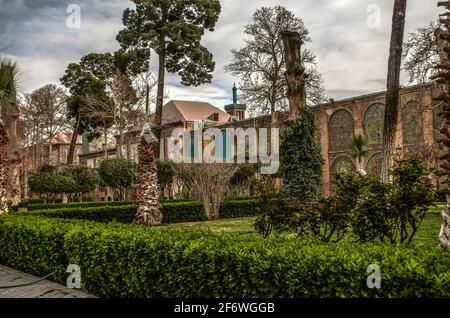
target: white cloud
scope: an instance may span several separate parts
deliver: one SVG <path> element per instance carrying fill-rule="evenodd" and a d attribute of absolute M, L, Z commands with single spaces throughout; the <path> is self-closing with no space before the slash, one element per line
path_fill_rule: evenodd
<path fill-rule="evenodd" d="M 232 0 L 221 0 L 222 12 L 214 32 L 205 34 L 203 43 L 213 52 L 216 62 L 213 83 L 196 88 L 180 86 L 178 75 L 167 74 L 167 89 L 172 99 L 185 99 L 207 101 L 220 107 L 229 102 L 232 84 L 239 81 L 223 71 L 224 66 L 232 59 L 230 49 L 243 47 L 244 26 L 249 23 L 255 10 L 262 6 L 283 5 L 303 19 L 310 32 L 313 42 L 308 44 L 318 57 L 319 69 L 323 74 L 330 97 L 338 98 L 349 97 L 349 94 L 365 93 L 385 89 L 383 81 L 386 77 L 387 62 L 393 1 L 389 0 L 255 0 L 238 1 Z M 43 10 L 19 12 L 25 0 L 15 1 L 15 6 L 0 5 L 0 26 L 9 33 L 0 33 L 0 53 L 16 56 L 22 72 L 22 86 L 26 92 L 48 83 L 58 83 L 68 63 L 77 61 L 86 53 L 112 51 L 118 47 L 115 38 L 118 31 L 123 28 L 121 18 L 124 7 L 133 6 L 132 2 L 120 0 L 97 1 L 89 0 L 80 0 L 82 11 L 82 28 L 78 30 L 65 27 L 65 5 L 58 3 L 58 7 L 52 7 L 51 2 L 40 0 L 28 1 L 28 5 L 37 8 L 40 1 L 42 2 Z M 406 34 L 437 19 L 439 10 L 427 1 L 419 0 L 409 0 L 408 4 Z M 378 4 L 381 9 L 381 29 L 369 29 L 366 24 L 367 16 L 367 7 L 371 4 Z M 155 55 L 151 62 L 156 74 L 157 67 Z M 4 24 L 7 17 L 11 17 L 9 23 Z"/>

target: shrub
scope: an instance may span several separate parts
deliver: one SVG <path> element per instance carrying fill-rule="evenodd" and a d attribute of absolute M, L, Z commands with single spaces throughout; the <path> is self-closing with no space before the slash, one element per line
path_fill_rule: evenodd
<path fill-rule="evenodd" d="M 246 217 L 255 216 L 257 207 L 259 203 L 256 199 L 250 200 L 246 199 L 238 200 L 232 200 L 228 199 L 221 202 L 220 208 L 220 217 L 221 219 Z"/>
<path fill-rule="evenodd" d="M 392 190 L 392 185 L 382 183 L 378 178 L 367 178 L 365 183 L 359 191 L 358 199 L 352 212 L 352 231 L 355 238 L 361 242 L 382 242 L 387 241 L 391 243 L 395 243 L 395 221 L 392 204 L 389 197 Z"/>
<path fill-rule="evenodd" d="M 403 243 L 405 242 L 410 243 L 415 235 L 428 210 L 429 206 L 434 203 L 435 194 L 433 190 L 433 185 L 428 171 L 420 161 L 416 159 L 409 159 L 397 162 L 392 172 L 393 180 L 393 190 L 390 194 L 390 198 L 391 206 L 394 207 L 394 216 L 396 223 L 396 227 L 397 231 L 396 236 L 397 241 Z"/>
<path fill-rule="evenodd" d="M 43 276 L 56 271 L 55 279 L 62 279 L 64 271 L 64 265 L 67 264 L 67 258 L 62 248 L 64 243 L 64 236 L 68 229 L 68 224 L 49 219 L 40 219 L 16 216 L 11 216 L 7 218 L 0 218 L 0 250 L 0 263 L 2 264 L 40 276 Z"/>
<path fill-rule="evenodd" d="M 59 205 L 59 208 L 53 208 L 58 205 L 39 205 L 42 207 L 50 207 L 50 209 L 35 210 L 36 206 L 29 206 L 34 208 L 27 214 L 33 216 L 43 216 L 53 218 L 76 219 L 106 223 L 114 221 L 122 223 L 131 223 L 136 212 L 136 205 L 125 202 L 111 202 L 107 203 L 99 202 L 91 203 L 78 203 Z M 165 224 L 206 221 L 203 204 L 201 202 L 192 201 L 192 202 L 162 203 L 162 211 L 164 214 L 163 223 Z M 256 201 L 225 201 L 221 207 L 222 218 L 231 218 L 251 216 L 255 216 Z"/>
<path fill-rule="evenodd" d="M 164 161 L 158 160 L 157 163 L 157 174 L 158 182 L 160 186 L 163 191 L 164 195 L 166 195 L 166 191 L 168 187 L 172 184 L 175 177 L 176 173 L 173 162 L 169 161 Z"/>
<path fill-rule="evenodd" d="M 60 172 L 63 175 L 72 178 L 75 182 L 76 188 L 70 193 L 74 193 L 83 194 L 88 193 L 94 190 L 99 183 L 99 177 L 98 172 L 94 169 L 86 166 L 80 165 L 73 165 L 67 166 L 62 168 Z M 82 198 L 82 196 L 79 197 Z"/>
<path fill-rule="evenodd" d="M 294 211 L 287 201 L 280 197 L 279 192 L 274 188 L 270 182 L 262 182 L 258 185 L 259 197 L 257 208 L 257 214 L 258 216 L 255 222 L 255 230 L 260 234 L 266 237 L 270 235 L 274 231 L 278 233 L 289 230 L 292 225 L 292 220 Z"/>
<path fill-rule="evenodd" d="M 104 223 L 114 222 L 127 223 L 131 223 L 136 213 L 136 205 L 123 205 L 121 206 L 104 206 L 98 207 L 76 208 L 66 208 L 46 210 L 38 210 L 27 213 L 29 214 L 27 215 L 53 218 L 66 219 L 74 219 L 88 221 L 92 221 Z"/>
<path fill-rule="evenodd" d="M 31 192 L 47 196 L 47 201 L 50 201 L 50 195 L 57 195 L 66 194 L 70 195 L 86 193 L 94 189 L 98 182 L 98 177 L 96 172 L 90 168 L 82 166 L 71 166 L 58 169 L 50 165 L 45 165 L 29 175 L 28 182 Z"/>
<path fill-rule="evenodd" d="M 130 205 L 134 203 L 130 202 L 105 202 L 101 201 L 99 202 L 79 202 L 63 203 L 41 204 L 29 204 L 28 207 L 28 211 L 43 210 L 61 209 L 74 208 L 89 208 L 94 207 L 113 206 Z"/>
<path fill-rule="evenodd" d="M 416 298 L 429 297 L 450 297 L 449 282 L 450 255 L 438 249 L 411 248 L 398 246 L 349 243 L 341 244 L 324 244 L 281 237 L 266 239 L 237 236 L 233 234 L 215 234 L 211 232 L 197 230 L 187 231 L 163 228 L 147 228 L 138 226 L 114 224 L 102 225 L 86 222 L 12 216 L 0 218 L 0 262 L 36 275 L 44 275 L 54 271 L 60 273 L 70 264 L 78 264 L 82 271 L 82 286 L 84 291 L 103 297 L 144 298 L 148 297 L 195 298 L 277 298 L 392 297 Z M 368 275 L 366 271 L 370 263 L 381 266 L 383 276 L 381 289 L 369 289 L 366 284 Z M 57 281 L 64 282 L 62 275 L 57 275 Z"/>
<path fill-rule="evenodd" d="M 133 187 L 137 179 L 137 166 L 134 161 L 121 158 L 114 158 L 112 159 L 102 160 L 99 165 L 98 170 L 101 179 L 105 185 L 115 190 L 123 192 L 127 189 Z"/>
<path fill-rule="evenodd" d="M 385 184 L 373 177 L 353 174 L 340 173 L 335 176 L 336 184 L 334 191 L 331 196 L 319 199 L 311 203 L 307 201 L 299 202 L 292 200 L 288 201 L 284 198 L 274 202 L 266 199 L 261 202 L 261 212 L 255 224 L 257 231 L 263 235 L 269 235 L 273 229 L 277 232 L 288 231 L 295 231 L 301 236 L 305 236 L 328 242 L 329 240 L 339 241 L 349 232 L 361 242 L 374 242 L 405 243 L 410 244 L 435 197 L 432 184 L 428 172 L 420 162 L 414 159 L 408 159 L 397 162 L 391 173 L 393 180 L 393 184 Z"/>

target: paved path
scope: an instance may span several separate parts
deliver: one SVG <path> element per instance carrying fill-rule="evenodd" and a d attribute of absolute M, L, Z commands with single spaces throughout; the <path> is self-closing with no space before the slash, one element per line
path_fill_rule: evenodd
<path fill-rule="evenodd" d="M 95 297 L 88 294 L 78 291 L 74 289 L 70 289 L 65 286 L 46 280 L 30 286 L 11 288 L 0 288 L 0 298 L 90 298 Z M 0 265 L 0 286 L 6 286 L 31 283 L 38 280 L 41 278 L 18 271 L 2 265 Z"/>

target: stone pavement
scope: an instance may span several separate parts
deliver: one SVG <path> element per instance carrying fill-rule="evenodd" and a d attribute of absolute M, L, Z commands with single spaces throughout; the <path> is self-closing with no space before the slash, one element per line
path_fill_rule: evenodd
<path fill-rule="evenodd" d="M 92 298 L 95 297 L 77 290 L 68 288 L 66 286 L 45 280 L 36 284 L 28 286 L 12 288 L 0 288 L 0 298 Z M 18 271 L 2 265 L 0 265 L 0 287 L 30 283 L 38 280 L 41 278 Z"/>

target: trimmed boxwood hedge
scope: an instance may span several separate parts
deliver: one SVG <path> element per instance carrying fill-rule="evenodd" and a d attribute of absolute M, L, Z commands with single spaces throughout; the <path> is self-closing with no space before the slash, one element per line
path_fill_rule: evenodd
<path fill-rule="evenodd" d="M 90 206 L 86 204 L 79 206 L 72 207 L 70 204 L 68 208 L 41 210 L 35 210 L 27 213 L 27 215 L 36 216 L 42 216 L 54 218 L 71 219 L 76 219 L 100 222 L 106 223 L 114 221 L 125 223 L 131 223 L 136 212 L 136 205 L 128 203 L 122 203 L 125 205 L 109 206 Z M 197 222 L 206 221 L 203 204 L 200 202 L 193 201 L 191 202 L 167 203 L 162 203 L 163 222 L 166 224 L 190 222 Z M 254 216 L 256 212 L 256 207 L 257 201 L 241 201 L 225 201 L 221 204 L 220 211 L 220 219 Z"/>
<path fill-rule="evenodd" d="M 100 201 L 96 202 L 79 202 L 61 203 L 39 204 L 32 204 L 28 205 L 27 209 L 28 211 L 43 210 L 57 209 L 78 208 L 89 208 L 93 207 L 112 206 L 117 206 L 130 205 L 134 203 L 130 202 L 119 202 L 121 201 L 113 202 L 107 202 Z"/>
<path fill-rule="evenodd" d="M 218 298 L 334 297 L 450 297 L 450 255 L 437 248 L 431 249 L 412 247 L 350 243 L 340 244 L 326 244 L 285 237 L 275 237 L 264 239 L 257 236 L 237 236 L 233 234 L 220 234 L 199 230 L 184 231 L 179 229 L 161 228 L 152 228 L 114 223 L 104 224 L 90 222 L 19 216 L 0 217 L 0 263 L 40 276 L 56 271 L 58 281 L 64 282 L 64 270 L 68 264 L 78 264 L 81 268 L 83 290 L 98 296 L 107 297 L 143 298 L 147 297 Z M 382 272 L 381 289 L 370 290 L 366 284 L 369 273 L 365 272 L 370 264 L 378 264 Z"/>

